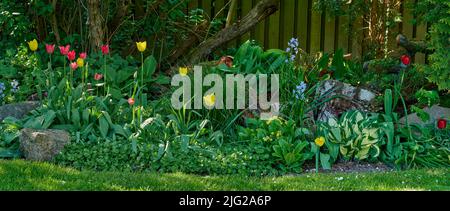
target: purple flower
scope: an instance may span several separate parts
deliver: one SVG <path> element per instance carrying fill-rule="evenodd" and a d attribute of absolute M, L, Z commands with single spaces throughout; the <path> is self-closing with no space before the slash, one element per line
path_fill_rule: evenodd
<path fill-rule="evenodd" d="M 297 38 L 292 38 L 288 43 L 288 49 L 287 47 L 286 52 L 290 54 L 289 60 L 288 58 L 286 61 L 286 63 L 290 62 L 294 62 L 298 53 L 299 46 L 299 42 Z"/>
<path fill-rule="evenodd" d="M 293 93 L 296 98 L 296 99 L 300 100 L 304 100 L 305 98 L 305 93 L 307 88 L 307 84 L 306 83 L 302 81 L 298 86 L 297 85 L 295 90 L 293 90 Z"/>

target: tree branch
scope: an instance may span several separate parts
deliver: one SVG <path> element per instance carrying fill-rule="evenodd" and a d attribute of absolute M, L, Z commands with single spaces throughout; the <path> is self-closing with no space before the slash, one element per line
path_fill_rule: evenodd
<path fill-rule="evenodd" d="M 252 29 L 256 25 L 261 21 L 265 19 L 274 13 L 279 10 L 279 6 L 280 0 L 262 0 L 240 21 L 230 26 L 225 28 L 216 34 L 216 35 L 201 43 L 194 51 L 182 60 L 187 61 L 188 64 L 193 64 L 198 63 L 202 59 L 219 47 L 228 42 L 244 34 Z"/>

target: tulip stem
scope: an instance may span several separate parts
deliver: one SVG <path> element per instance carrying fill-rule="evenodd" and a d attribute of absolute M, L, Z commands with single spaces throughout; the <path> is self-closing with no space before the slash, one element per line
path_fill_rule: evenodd
<path fill-rule="evenodd" d="M 316 156 L 315 162 L 316 170 L 315 170 L 317 174 L 319 171 L 319 160 L 320 148 L 317 148 L 316 154 L 315 158 Z"/>
<path fill-rule="evenodd" d="M 106 97 L 107 82 L 107 77 L 106 62 L 106 55 L 104 55 L 104 94 Z"/>
<path fill-rule="evenodd" d="M 144 80 L 143 82 L 144 78 L 144 63 L 143 54 L 141 51 L 141 86 L 143 90 L 144 84 Z"/>

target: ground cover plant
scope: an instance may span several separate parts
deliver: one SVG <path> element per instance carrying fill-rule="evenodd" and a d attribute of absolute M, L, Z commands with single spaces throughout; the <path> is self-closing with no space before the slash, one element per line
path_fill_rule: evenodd
<path fill-rule="evenodd" d="M 41 175 L 53 170 L 52 179 L 69 182 L 67 189 L 89 189 L 83 184 L 76 183 L 76 179 L 99 175 L 92 187 L 108 190 L 117 189 L 166 190 L 157 183 L 138 182 L 144 178 L 154 178 L 161 174 L 176 185 L 176 178 L 197 181 L 181 188 L 185 190 L 292 190 L 299 189 L 342 190 L 392 190 L 449 190 L 447 177 L 450 166 L 450 138 L 449 113 L 429 112 L 435 106 L 448 110 L 450 106 L 449 84 L 449 4 L 431 0 L 422 0 L 409 8 L 414 11 L 415 25 L 425 20 L 430 27 L 423 32 L 424 41 L 407 40 L 398 34 L 397 41 L 402 50 L 392 49 L 387 45 L 392 36 L 389 32 L 398 20 L 395 5 L 385 17 L 372 17 L 368 28 L 371 32 L 383 29 L 387 34 L 371 33 L 370 41 L 363 45 L 364 55 L 358 57 L 348 54 L 348 49 L 338 48 L 326 53 L 322 43 L 321 52 L 311 52 L 311 38 L 293 37 L 276 39 L 284 48 L 270 47 L 270 40 L 256 40 L 258 25 L 279 9 L 280 0 L 261 0 L 243 14 L 244 2 L 234 9 L 231 2 L 211 11 L 191 6 L 193 1 L 110 1 L 82 0 L 72 5 L 72 1 L 23 1 L 16 3 L 1 1 L 0 8 L 5 16 L 0 17 L 0 106 L 6 106 L 26 101 L 38 101 L 40 105 L 21 118 L 3 115 L 0 108 L 0 189 L 21 189 L 11 180 L 31 170 L 19 170 L 20 166 L 43 173 L 27 175 L 36 182 L 45 182 L 45 187 L 30 183 L 23 189 L 66 189 L 63 185 L 44 180 Z M 276 93 L 271 89 L 278 84 L 270 81 L 267 90 L 258 89 L 256 93 L 268 97 L 279 93 L 279 101 L 271 105 L 278 113 L 267 120 L 261 117 L 268 110 L 259 105 L 252 108 L 249 96 L 240 108 L 217 109 L 227 88 L 240 86 L 233 83 L 225 83 L 222 90 L 211 92 L 214 83 L 201 87 L 202 96 L 198 96 L 205 108 L 174 107 L 172 95 L 179 90 L 171 80 L 177 76 L 196 85 L 196 67 L 201 67 L 204 75 L 212 75 L 222 78 L 232 75 L 256 75 L 259 81 L 262 74 L 279 77 L 279 89 Z M 22 158 L 29 159 L 23 149 L 24 129 L 43 131 L 55 130 L 68 132 L 70 141 L 45 164 L 16 161 Z M 357 18 L 359 9 L 375 15 L 380 8 L 361 0 L 342 5 L 341 1 L 321 0 L 314 5 L 314 11 L 337 17 Z M 334 166 L 345 163 L 380 163 L 390 170 L 408 170 L 403 172 L 301 175 L 312 168 L 315 172 L 333 172 Z M 217 181 L 229 177 L 236 182 L 228 186 Z M 427 55 L 423 63 L 414 62 L 420 52 Z M 357 176 L 369 178 L 367 185 L 358 182 Z M 250 84 L 241 87 L 247 94 L 252 92 Z M 130 177 L 133 182 L 128 183 L 115 178 Z M 329 180 L 330 188 L 316 180 Z M 71 15 L 72 23 L 59 18 Z M 246 180 L 241 178 L 250 178 L 250 183 L 239 187 Z M 338 112 L 330 111 L 330 107 L 338 107 Z M 168 185 L 167 190 L 172 190 L 176 186 Z M 408 173 L 418 178 L 408 179 Z M 277 185 L 270 184 L 273 177 Z M 240 13 L 235 18 L 233 10 Z M 70 4 L 76 10 L 68 10 Z M 233 105 L 240 103 L 233 99 Z M 111 175 L 111 181 L 105 181 Z"/>

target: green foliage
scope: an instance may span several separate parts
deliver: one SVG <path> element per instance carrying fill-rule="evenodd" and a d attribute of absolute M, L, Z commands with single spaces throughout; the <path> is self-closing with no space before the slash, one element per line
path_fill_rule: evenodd
<path fill-rule="evenodd" d="M 305 129 L 297 128 L 294 121 L 288 121 L 277 119 L 267 121 L 263 121 L 252 119 L 248 119 L 246 128 L 242 127 L 239 130 L 239 139 L 243 141 L 265 147 L 267 151 L 271 152 L 271 156 L 269 158 L 277 162 L 276 166 L 284 172 L 300 172 L 302 164 L 309 159 L 314 155 L 305 148 L 310 144 L 306 141 L 302 140 L 302 136 L 309 132 Z"/>
<path fill-rule="evenodd" d="M 430 41 L 430 49 L 434 50 L 434 53 L 429 57 L 432 64 L 424 67 L 427 77 L 429 81 L 437 84 L 440 90 L 450 90 L 450 72 L 449 70 L 450 58 L 449 54 L 450 50 L 450 41 L 448 38 L 450 35 L 450 2 L 443 2 L 439 0 L 425 0 L 419 2 L 416 8 L 416 13 L 421 16 L 422 19 L 431 25 L 429 33 Z"/>

